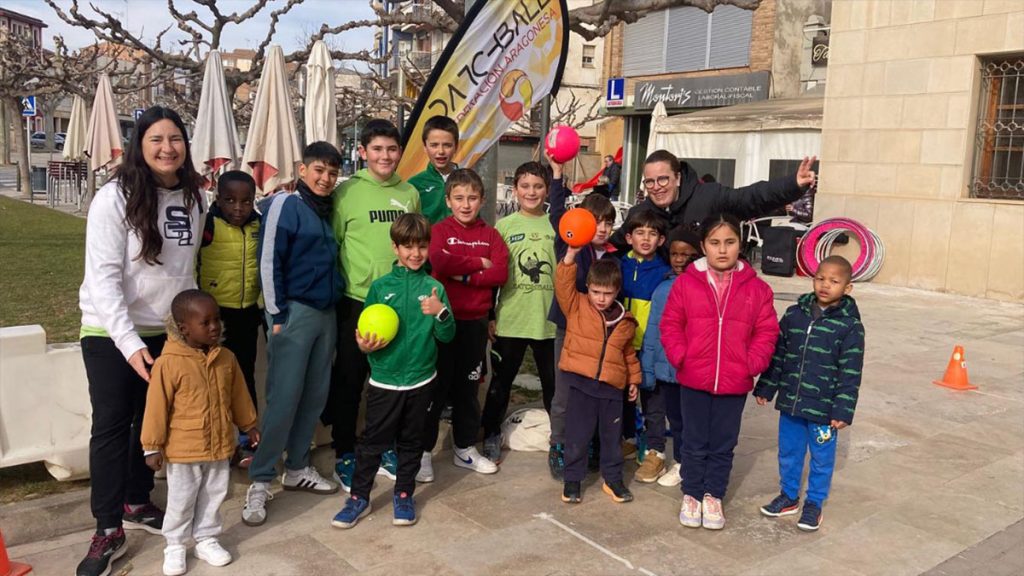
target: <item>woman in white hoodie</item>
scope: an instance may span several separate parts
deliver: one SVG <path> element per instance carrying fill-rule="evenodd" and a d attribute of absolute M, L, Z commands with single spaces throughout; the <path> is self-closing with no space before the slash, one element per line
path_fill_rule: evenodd
<path fill-rule="evenodd" d="M 108 573 L 111 562 L 126 552 L 124 528 L 142 529 L 160 535 L 164 513 L 150 502 L 154 473 L 146 466 L 139 438 L 151 366 L 165 343 L 164 322 L 174 295 L 195 286 L 195 257 L 200 241 L 202 204 L 185 127 L 178 113 L 156 105 L 143 113 L 114 178 L 98 190 L 88 214 L 84 279 L 79 293 L 82 316 L 81 342 L 93 413 L 90 445 L 91 507 L 98 526 L 88 552 L 78 567 L 76 576 L 97 576 Z"/>

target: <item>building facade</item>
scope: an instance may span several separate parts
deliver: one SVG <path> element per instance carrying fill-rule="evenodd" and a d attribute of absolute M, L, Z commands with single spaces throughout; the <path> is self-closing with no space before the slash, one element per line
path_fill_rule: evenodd
<path fill-rule="evenodd" d="M 875 281 L 1012 301 L 1024 301 L 1024 70 L 1024 2 L 989 0 L 835 0 L 832 12 L 831 52 L 822 129 L 822 166 L 816 207 L 819 217 L 848 216 L 874 228 L 885 244 L 885 264 Z"/>
<path fill-rule="evenodd" d="M 669 116 L 768 99 L 798 97 L 822 89 L 826 75 L 831 0 L 763 0 L 755 11 L 744 10 L 730 5 L 719 6 L 710 14 L 696 7 L 676 7 L 651 13 L 634 23 L 618 26 L 605 39 L 605 105 L 609 116 L 618 116 L 605 122 L 597 133 L 597 151 L 610 155 L 623 146 L 623 180 L 627 200 L 632 198 L 650 135 L 651 112 L 658 102 L 663 102 Z M 735 158 L 685 158 L 701 174 L 708 173 L 727 185 L 743 185 L 750 182 L 738 181 L 734 172 Z"/>

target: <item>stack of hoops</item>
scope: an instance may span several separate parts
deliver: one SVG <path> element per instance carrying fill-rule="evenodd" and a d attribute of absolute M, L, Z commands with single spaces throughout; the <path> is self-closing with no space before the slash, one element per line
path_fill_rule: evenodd
<path fill-rule="evenodd" d="M 860 246 L 860 252 L 853 264 L 853 281 L 869 281 L 880 271 L 884 261 L 885 252 L 883 243 L 875 232 L 855 220 L 847 218 L 832 218 L 820 222 L 811 227 L 802 238 L 797 248 L 797 265 L 802 275 L 814 276 L 821 261 L 831 253 L 833 245 L 840 236 L 846 234 L 856 239 Z"/>

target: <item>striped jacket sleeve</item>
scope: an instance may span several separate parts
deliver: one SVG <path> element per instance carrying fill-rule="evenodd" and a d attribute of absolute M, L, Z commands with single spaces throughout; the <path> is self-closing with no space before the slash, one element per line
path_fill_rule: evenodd
<path fill-rule="evenodd" d="M 267 311 L 272 315 L 274 325 L 286 323 L 288 317 L 287 298 L 285 283 L 285 269 L 289 264 L 287 259 L 297 226 L 295 210 L 288 203 L 290 195 L 282 194 L 273 198 L 266 215 L 261 239 L 260 258 L 260 280 Z"/>

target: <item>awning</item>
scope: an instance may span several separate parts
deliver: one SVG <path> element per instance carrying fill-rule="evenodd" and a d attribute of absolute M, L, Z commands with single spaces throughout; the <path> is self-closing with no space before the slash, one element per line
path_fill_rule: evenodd
<path fill-rule="evenodd" d="M 659 134 L 688 133 L 759 132 L 761 131 L 805 129 L 820 130 L 824 100 L 819 95 L 795 98 L 767 100 L 670 116 L 657 122 L 657 130 Z"/>

